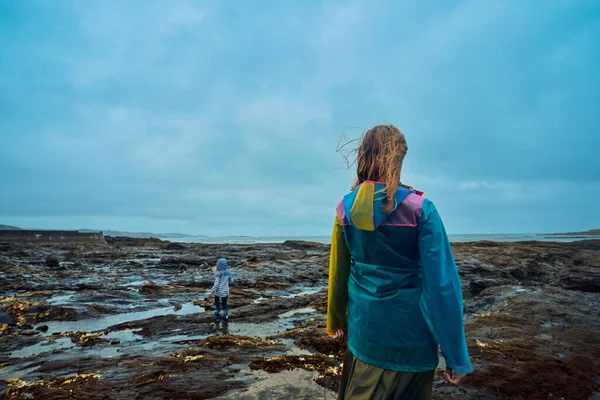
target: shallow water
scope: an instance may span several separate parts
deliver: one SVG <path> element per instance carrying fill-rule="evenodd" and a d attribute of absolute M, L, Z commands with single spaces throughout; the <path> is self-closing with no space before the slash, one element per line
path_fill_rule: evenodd
<path fill-rule="evenodd" d="M 28 346 L 18 350 L 11 353 L 10 358 L 25 358 L 44 353 L 48 353 L 52 352 L 56 350 L 73 348 L 76 345 L 67 337 L 62 337 L 50 342 L 46 341 L 43 341 L 34 345 Z"/>
<path fill-rule="evenodd" d="M 305 319 L 307 316 L 316 312 L 316 310 L 309 308 L 303 308 L 294 310 L 281 314 L 278 319 L 270 322 L 252 323 L 237 323 L 234 321 L 229 322 L 227 331 L 229 334 L 254 337 L 267 337 L 279 335 L 294 327 L 294 321 L 301 319 Z"/>
<path fill-rule="evenodd" d="M 143 311 L 110 315 L 101 318 L 72 321 L 52 321 L 35 326 L 48 325 L 48 330 L 46 335 L 51 335 L 52 333 L 85 331 L 86 332 L 96 332 L 104 330 L 112 326 L 124 323 L 148 319 L 153 317 L 167 315 L 171 314 L 176 315 L 186 315 L 196 313 L 203 313 L 205 309 L 190 303 L 182 304 L 180 310 L 175 311 L 174 307 L 167 307 L 159 308 Z"/>
<path fill-rule="evenodd" d="M 55 295 L 46 300 L 47 303 L 51 305 L 66 305 L 71 303 L 71 301 L 76 294 L 76 292 L 70 292 L 59 295 Z"/>

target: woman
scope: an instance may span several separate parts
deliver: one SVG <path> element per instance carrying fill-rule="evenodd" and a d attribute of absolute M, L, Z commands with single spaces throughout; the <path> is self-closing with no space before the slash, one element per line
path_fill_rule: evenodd
<path fill-rule="evenodd" d="M 464 375 L 472 371 L 464 331 L 461 286 L 451 249 L 442 221 L 432 202 L 422 197 L 422 193 L 401 184 L 400 176 L 407 145 L 404 135 L 393 125 L 378 125 L 365 132 L 358 150 L 356 182 L 351 192 L 338 203 L 332 239 L 330 263 L 327 332 L 339 340 L 347 333 L 348 352 L 344 363 L 339 399 L 431 399 L 434 370 L 439 363 L 438 346 L 442 348 L 448 367 L 444 375 L 448 383 L 459 384 Z"/>

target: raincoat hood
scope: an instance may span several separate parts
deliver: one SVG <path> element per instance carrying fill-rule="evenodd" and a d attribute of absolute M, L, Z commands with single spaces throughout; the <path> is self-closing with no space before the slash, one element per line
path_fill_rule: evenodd
<path fill-rule="evenodd" d="M 225 258 L 222 258 L 217 261 L 217 271 L 219 272 L 223 272 L 227 270 L 228 266 L 227 261 Z"/>
<path fill-rule="evenodd" d="M 345 196 L 342 201 L 343 205 L 344 213 L 348 218 L 350 226 L 367 231 L 374 231 L 389 215 L 382 210 L 387 201 L 385 189 L 386 185 L 380 182 L 366 181 L 358 186 L 355 190 Z M 422 192 L 412 191 L 400 185 L 395 195 L 394 210 L 404 201 L 409 194 L 413 193 L 421 195 Z"/>

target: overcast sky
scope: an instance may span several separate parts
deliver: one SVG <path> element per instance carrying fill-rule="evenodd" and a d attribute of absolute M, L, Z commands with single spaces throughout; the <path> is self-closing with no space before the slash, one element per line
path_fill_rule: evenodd
<path fill-rule="evenodd" d="M 163 1 L 59 1 L 5 0 L 0 3 L 0 222 L 30 228 L 85 228 L 220 235 L 329 235 L 337 202 L 348 190 L 354 176 L 335 149 L 342 134 L 357 138 L 362 130 L 378 123 L 395 123 L 406 135 L 409 147 L 402 181 L 422 190 L 437 206 L 450 233 L 505 233 L 570 231 L 600 227 L 600 2 L 583 0 L 425 1 Z"/>

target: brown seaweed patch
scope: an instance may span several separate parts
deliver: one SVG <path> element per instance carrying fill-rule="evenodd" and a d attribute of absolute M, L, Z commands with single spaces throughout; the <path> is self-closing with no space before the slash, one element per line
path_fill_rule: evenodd
<path fill-rule="evenodd" d="M 330 390 L 337 391 L 339 388 L 342 374 L 343 364 L 340 364 L 339 366 L 327 368 L 326 370 L 317 377 L 315 381 L 321 386 L 326 388 Z"/>
<path fill-rule="evenodd" d="M 2 324 L 0 324 L 0 336 L 5 335 L 3 334 L 8 334 L 12 332 L 12 330 L 8 324 L 4 323 Z"/>
<path fill-rule="evenodd" d="M 282 343 L 276 340 L 253 337 L 227 335 L 223 335 L 221 336 L 212 336 L 204 340 L 199 343 L 200 346 L 215 349 L 243 348 L 248 349 L 252 349 L 273 346 L 281 344 Z"/>
<path fill-rule="evenodd" d="M 284 355 L 258 358 L 252 361 L 249 365 L 250 369 L 255 370 L 263 370 L 269 373 L 275 373 L 298 368 L 310 371 L 325 371 L 331 367 L 336 366 L 337 362 L 334 357 L 321 354 L 315 354 L 306 356 Z"/>
<path fill-rule="evenodd" d="M 41 302 L 33 302 L 13 297 L 4 297 L 0 299 L 0 305 L 3 310 L 12 316 L 16 324 L 20 326 L 50 320 L 73 320 L 77 318 L 77 313 L 74 309 L 63 307 L 54 307 Z"/>
<path fill-rule="evenodd" d="M 326 355 L 332 355 L 339 360 L 343 360 L 346 350 L 346 344 L 342 342 L 334 340 L 325 332 L 325 328 L 318 325 L 314 327 L 293 329 L 285 333 L 283 337 L 294 339 L 295 343 L 303 349 L 308 349 Z"/>
<path fill-rule="evenodd" d="M 579 400 L 588 399 L 591 394 L 599 389 L 597 378 L 600 374 L 600 339 L 586 328 L 578 326 L 559 324 L 548 324 L 549 328 L 542 328 L 531 321 L 505 314 L 498 314 L 481 318 L 467 325 L 468 336 L 473 337 L 469 342 L 470 353 L 474 362 L 484 364 L 466 378 L 465 384 L 472 387 L 483 388 L 508 398 L 518 398 L 535 399 L 562 398 Z"/>
<path fill-rule="evenodd" d="M 482 369 L 476 369 L 473 374 L 466 376 L 465 385 L 488 389 L 507 398 L 523 398 L 533 400 L 560 398 L 579 400 L 588 399 L 591 394 L 599 389 L 596 380 L 580 370 L 572 366 L 569 362 L 558 359 L 539 357 L 537 361 L 520 366 L 510 365 L 491 365 Z"/>
<path fill-rule="evenodd" d="M 25 300 L 19 299 L 15 297 L 5 297 L 0 300 L 0 304 L 3 310 L 10 314 L 18 325 L 23 325 L 28 322 L 24 314 L 31 308 L 35 306 L 43 304 L 39 302 L 32 302 Z"/>
<path fill-rule="evenodd" d="M 30 383 L 17 379 L 12 379 L 8 380 L 8 389 L 4 395 L 3 399 L 41 398 L 48 399 L 107 399 L 106 390 L 102 391 L 96 389 L 101 385 L 99 380 L 100 374 L 79 374 L 74 376 L 61 377 L 51 381 L 40 380 Z"/>

